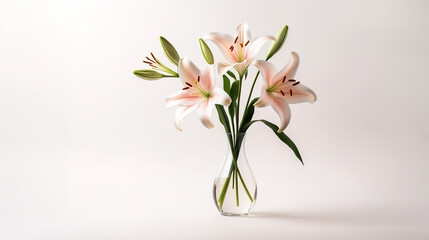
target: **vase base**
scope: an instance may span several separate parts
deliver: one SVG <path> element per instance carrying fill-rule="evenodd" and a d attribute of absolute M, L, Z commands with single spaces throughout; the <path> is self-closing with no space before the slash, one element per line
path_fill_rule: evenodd
<path fill-rule="evenodd" d="M 247 216 L 250 214 L 246 213 L 239 214 L 233 213 L 228 213 L 222 212 L 221 215 L 225 216 L 236 217 L 243 216 Z"/>

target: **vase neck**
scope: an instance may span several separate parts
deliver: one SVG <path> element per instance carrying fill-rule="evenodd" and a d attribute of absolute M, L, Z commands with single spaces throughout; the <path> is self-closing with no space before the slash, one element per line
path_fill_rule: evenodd
<path fill-rule="evenodd" d="M 238 156 L 239 153 L 244 151 L 245 145 L 245 139 L 246 134 L 244 133 L 239 133 L 235 134 L 231 133 L 228 133 L 227 136 L 227 152 L 232 152 Z"/>

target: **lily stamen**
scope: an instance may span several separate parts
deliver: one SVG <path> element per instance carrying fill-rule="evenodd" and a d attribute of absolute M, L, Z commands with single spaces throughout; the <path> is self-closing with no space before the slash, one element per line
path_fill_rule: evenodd
<path fill-rule="evenodd" d="M 190 87 L 193 87 L 192 84 L 191 84 L 187 82 L 184 83 Z"/>
<path fill-rule="evenodd" d="M 150 53 L 156 63 L 160 64 L 160 63 L 155 57 L 153 53 L 152 52 Z"/>
<path fill-rule="evenodd" d="M 191 87 L 186 87 L 182 88 L 182 90 L 186 90 L 190 88 Z"/>
<path fill-rule="evenodd" d="M 156 63 L 154 61 L 146 56 L 146 59 L 151 62 Z"/>
<path fill-rule="evenodd" d="M 230 48 L 231 52 L 235 49 L 234 48 L 232 45 Z"/>
<path fill-rule="evenodd" d="M 284 88 L 292 85 L 290 84 L 293 83 L 292 86 L 295 86 L 299 84 L 301 82 L 296 82 L 296 80 L 292 79 L 286 81 L 287 77 L 286 74 L 280 82 L 280 80 L 269 88 L 267 88 L 270 92 L 279 91 L 276 89 Z"/>
<path fill-rule="evenodd" d="M 244 46 L 247 46 L 249 44 L 250 40 L 248 40 L 245 44 Z"/>
<path fill-rule="evenodd" d="M 292 96 L 292 89 L 290 89 L 290 96 Z"/>
<path fill-rule="evenodd" d="M 200 86 L 196 80 L 194 83 L 198 89 L 199 90 L 203 90 Z"/>
<path fill-rule="evenodd" d="M 284 92 L 281 90 L 280 91 L 283 96 L 285 96 Z"/>
<path fill-rule="evenodd" d="M 143 63 L 147 64 L 151 67 L 155 69 L 161 66 L 154 60 L 146 56 L 146 59 L 149 61 L 143 60 Z M 151 54 L 154 59 L 155 59 L 152 53 Z"/>
<path fill-rule="evenodd" d="M 234 43 L 235 45 L 238 39 L 238 36 L 237 36 L 234 41 Z"/>
<path fill-rule="evenodd" d="M 147 64 L 155 70 L 164 72 L 170 74 L 171 76 L 178 77 L 178 76 L 177 72 L 172 70 L 165 65 L 155 57 L 155 55 L 151 52 L 150 51 L 150 55 L 145 57 L 145 58 L 143 61 L 143 63 Z"/>
<path fill-rule="evenodd" d="M 193 83 L 196 85 L 191 87 L 197 92 L 190 93 L 190 97 L 191 96 L 201 95 L 207 98 L 209 98 L 211 96 L 211 92 L 210 91 L 205 89 L 199 84 L 200 80 L 200 76 L 198 76 L 197 79 L 198 80 Z M 187 82 L 184 83 L 187 84 L 189 87 L 189 83 Z"/>

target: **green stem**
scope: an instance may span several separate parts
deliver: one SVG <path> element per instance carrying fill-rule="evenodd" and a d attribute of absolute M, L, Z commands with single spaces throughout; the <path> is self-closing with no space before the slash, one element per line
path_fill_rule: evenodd
<path fill-rule="evenodd" d="M 242 80 L 243 78 L 241 74 L 239 76 L 239 84 L 238 97 L 236 111 L 235 117 L 237 130 L 236 135 L 237 133 L 236 139 L 238 138 L 238 134 L 239 120 L 239 114 L 240 102 L 241 96 Z"/>
<path fill-rule="evenodd" d="M 230 142 L 231 153 L 233 158 L 233 165 L 232 163 L 229 171 L 228 176 L 227 178 L 226 178 L 220 194 L 218 200 L 219 206 L 222 210 L 222 208 L 228 187 L 230 182 L 231 176 L 233 172 L 234 169 L 237 168 L 237 160 L 236 162 L 237 156 L 236 158 L 234 153 L 235 153 L 234 149 L 233 144 L 234 143 Z M 235 180 L 238 181 L 236 178 Z M 234 180 L 233 182 L 234 185 Z"/>
<path fill-rule="evenodd" d="M 232 189 L 234 189 L 235 185 L 236 176 L 235 171 L 234 171 L 232 175 L 232 182 L 231 187 L 232 185 Z"/>
<path fill-rule="evenodd" d="M 226 193 L 227 192 L 233 170 L 235 169 L 236 163 L 235 150 L 231 141 L 230 144 L 231 152 L 233 159 L 233 165 L 232 163 L 229 171 L 228 176 L 227 178 L 226 178 L 224 183 L 220 194 L 218 199 L 219 207 L 221 210 L 225 199 Z"/>
<path fill-rule="evenodd" d="M 157 69 L 159 69 L 159 70 L 164 72 L 169 73 L 176 77 L 179 77 L 179 74 L 171 69 L 169 68 L 165 65 L 156 59 L 155 59 L 157 63 L 162 67 Z"/>
<path fill-rule="evenodd" d="M 241 182 L 246 192 L 246 193 L 252 203 L 254 201 L 251 195 L 248 190 L 246 185 L 245 184 L 243 179 L 239 170 L 237 168 L 237 172 Z"/>
<path fill-rule="evenodd" d="M 221 210 L 224 202 L 224 201 L 228 186 L 230 181 L 230 175 L 231 177 L 232 168 L 231 170 L 228 177 L 227 177 L 223 186 L 221 192 L 219 196 L 218 203 L 219 203 L 219 207 Z"/>
<path fill-rule="evenodd" d="M 235 180 L 236 187 L 235 185 L 236 195 L 236 202 L 238 208 L 239 206 L 239 195 L 238 188 L 238 184 L 237 175 L 238 169 L 236 166 L 235 170 L 235 174 L 236 182 Z"/>
<path fill-rule="evenodd" d="M 260 73 L 260 71 L 258 71 L 253 82 L 249 95 L 247 101 L 246 106 L 246 110 L 248 106 L 252 95 L 255 84 Z"/>
<path fill-rule="evenodd" d="M 169 77 L 173 78 L 177 78 L 180 76 L 177 74 L 175 75 L 164 75 L 164 78 L 169 78 Z"/>
<path fill-rule="evenodd" d="M 232 128 L 232 136 L 235 144 L 236 139 L 235 134 L 236 136 L 235 123 L 234 125 L 234 120 L 233 116 L 230 115 Z"/>

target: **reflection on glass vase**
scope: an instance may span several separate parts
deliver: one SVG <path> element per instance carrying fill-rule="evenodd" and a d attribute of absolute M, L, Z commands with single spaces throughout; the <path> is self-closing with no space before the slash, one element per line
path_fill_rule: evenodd
<path fill-rule="evenodd" d="M 216 206 L 222 215 L 248 215 L 255 203 L 257 195 L 257 187 L 255 179 L 246 157 L 245 150 L 245 133 L 239 133 L 237 134 L 227 134 L 228 140 L 226 156 L 219 173 L 214 182 L 213 195 Z"/>

